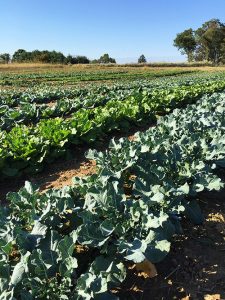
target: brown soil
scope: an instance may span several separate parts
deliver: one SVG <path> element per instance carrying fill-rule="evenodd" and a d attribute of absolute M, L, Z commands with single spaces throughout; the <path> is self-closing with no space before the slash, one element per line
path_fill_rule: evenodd
<path fill-rule="evenodd" d="M 22 178 L 18 178 L 14 180 L 8 180 L 0 181 L 0 198 L 3 204 L 5 202 L 6 194 L 11 191 L 12 192 L 18 191 L 24 184 L 25 180 L 27 180 L 39 187 L 41 192 L 45 191 L 51 188 L 60 188 L 66 185 L 72 185 L 72 179 L 75 175 L 81 177 L 93 174 L 96 170 L 96 166 L 95 161 L 90 161 L 84 158 L 84 154 L 87 149 L 78 149 L 74 155 L 75 159 L 65 160 L 59 160 L 51 164 L 47 165 L 44 171 L 40 173 L 34 175 L 24 176 Z"/>
<path fill-rule="evenodd" d="M 85 160 L 80 163 L 78 161 L 74 160 L 69 160 L 71 161 L 60 162 L 54 167 L 56 168 L 51 168 L 50 172 L 47 174 L 48 176 L 47 178 L 46 174 L 40 175 L 42 174 L 38 175 L 31 179 L 32 182 L 41 185 L 41 191 L 44 191 L 51 188 L 60 188 L 66 185 L 71 185 L 72 183 L 72 177 L 77 176 L 81 177 L 90 175 L 96 172 L 96 165 L 95 161 L 91 161 Z"/>

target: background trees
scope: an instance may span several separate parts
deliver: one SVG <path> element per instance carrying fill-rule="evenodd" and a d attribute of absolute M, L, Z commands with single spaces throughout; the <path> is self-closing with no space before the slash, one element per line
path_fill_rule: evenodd
<path fill-rule="evenodd" d="M 54 63 L 63 64 L 89 64 L 90 60 L 85 56 L 81 55 L 74 56 L 70 55 L 66 56 L 62 53 L 61 52 L 44 50 L 40 51 L 40 50 L 27 51 L 23 49 L 17 49 L 12 56 L 12 62 L 21 63 L 33 62 L 34 63 L 38 62 L 43 63 L 51 63 L 56 64 Z M 93 60 L 92 63 L 101 63 L 105 64 L 112 63 L 116 63 L 116 60 L 114 58 L 110 57 L 108 53 L 107 53 L 105 54 L 104 54 L 98 59 Z M 0 54 L 0 63 L 5 63 L 10 61 L 10 55 L 5 53 L 6 54 Z"/>
<path fill-rule="evenodd" d="M 22 63 L 23 62 L 32 62 L 51 63 L 56 64 L 54 63 L 63 64 L 85 64 L 90 63 L 90 60 L 85 56 L 75 56 L 69 55 L 66 57 L 62 52 L 43 50 L 44 51 L 36 50 L 29 52 L 23 49 L 17 49 L 19 50 L 15 51 L 12 57 L 12 62 Z M 1 56 L 0 59 L 1 61 Z"/>
<path fill-rule="evenodd" d="M 174 46 L 178 48 L 181 52 L 182 54 L 186 54 L 188 58 L 188 62 L 190 62 L 193 60 L 194 56 L 194 52 L 196 48 L 197 44 L 194 34 L 194 32 L 192 28 L 186 30 L 181 33 L 177 34 L 177 35 L 174 41 Z"/>
<path fill-rule="evenodd" d="M 8 64 L 10 61 L 10 54 L 8 53 L 4 53 L 0 54 L 0 63 L 4 63 Z"/>
<path fill-rule="evenodd" d="M 12 57 L 12 61 L 15 62 L 21 63 L 22 62 L 32 62 L 51 63 L 61 63 L 59 64 L 65 63 L 66 58 L 61 52 L 44 50 L 42 51 L 36 50 L 29 52 L 23 49 L 17 49 L 19 50 L 15 51 Z"/>
<path fill-rule="evenodd" d="M 75 63 L 80 64 L 89 64 L 90 62 L 90 60 L 85 56 L 76 56 L 75 59 Z"/>
<path fill-rule="evenodd" d="M 97 63 L 103 64 L 112 63 L 116 63 L 116 60 L 115 59 L 110 57 L 108 53 L 105 53 L 107 54 L 103 54 L 99 59 L 95 59 L 91 61 L 93 62 L 91 63 L 96 64 L 94 63 L 99 64 Z"/>
<path fill-rule="evenodd" d="M 180 50 L 182 54 L 186 54 L 189 62 L 194 60 L 195 61 L 207 61 L 211 62 L 216 65 L 220 63 L 224 63 L 225 59 L 225 24 L 221 22 L 217 19 L 211 19 L 203 24 L 198 29 L 194 30 L 190 28 L 180 33 L 178 33 L 174 41 L 174 46 Z"/>
<path fill-rule="evenodd" d="M 225 24 L 221 23 L 218 19 L 212 19 L 212 20 L 205 22 L 201 27 L 196 30 L 196 39 L 198 43 L 202 53 L 203 58 L 208 61 L 212 61 L 214 64 L 218 64 L 222 59 L 222 49 L 225 42 Z"/>
<path fill-rule="evenodd" d="M 68 55 L 66 58 L 65 62 L 68 64 L 89 64 L 90 62 L 90 60 L 85 56 L 76 56 Z"/>
<path fill-rule="evenodd" d="M 29 55 L 27 54 L 29 53 L 25 51 L 27 50 L 21 49 L 17 49 L 19 50 L 15 51 L 12 57 L 12 61 L 15 62 L 22 62 L 27 60 Z"/>
<path fill-rule="evenodd" d="M 98 62 L 101 63 L 107 63 L 105 64 L 110 63 L 116 63 L 116 60 L 115 59 L 110 57 L 109 54 L 104 54 L 99 58 Z"/>
<path fill-rule="evenodd" d="M 146 63 L 147 61 L 144 55 L 142 54 L 138 59 L 138 63 Z"/>

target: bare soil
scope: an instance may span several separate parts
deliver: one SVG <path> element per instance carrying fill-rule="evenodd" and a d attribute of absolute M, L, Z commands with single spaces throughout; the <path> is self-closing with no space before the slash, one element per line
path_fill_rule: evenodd
<path fill-rule="evenodd" d="M 66 185 L 72 185 L 72 178 L 75 176 L 83 177 L 84 176 L 90 175 L 96 172 L 96 166 L 95 161 L 90 161 L 84 158 L 84 154 L 87 149 L 83 148 L 84 149 L 77 149 L 76 153 L 74 153 L 74 159 L 67 160 L 61 159 L 53 163 L 46 166 L 44 171 L 40 173 L 34 175 L 24 176 L 23 177 L 9 180 L 0 181 L 0 198 L 2 203 L 5 203 L 6 199 L 7 192 L 15 192 L 19 190 L 24 184 L 25 180 L 27 180 L 39 187 L 41 192 L 43 192 L 51 188 L 57 189 L 62 187 Z"/>

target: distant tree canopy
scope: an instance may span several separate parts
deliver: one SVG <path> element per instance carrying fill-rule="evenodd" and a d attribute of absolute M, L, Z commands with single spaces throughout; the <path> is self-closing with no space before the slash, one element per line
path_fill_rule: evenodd
<path fill-rule="evenodd" d="M 147 61 L 144 55 L 142 54 L 138 59 L 138 63 L 146 63 Z"/>
<path fill-rule="evenodd" d="M 192 28 L 186 30 L 182 32 L 177 34 L 176 38 L 174 40 L 174 46 L 180 50 L 182 54 L 186 54 L 189 62 L 194 61 L 208 61 L 214 64 L 225 63 L 225 23 L 221 23 L 219 19 L 211 19 L 203 24 L 201 27 L 194 31 Z"/>
<path fill-rule="evenodd" d="M 19 62 L 17 63 L 26 62 L 32 62 L 51 63 L 64 63 L 66 58 L 65 57 L 61 52 L 52 51 L 44 50 L 42 51 L 36 50 L 29 52 L 23 49 L 19 49 L 13 54 L 12 58 L 12 62 Z"/>
<path fill-rule="evenodd" d="M 8 53 L 4 53 L 0 54 L 0 63 L 4 63 L 8 64 L 10 61 L 10 54 Z"/>
<path fill-rule="evenodd" d="M 85 56 L 74 56 L 68 55 L 66 58 L 66 63 L 71 64 L 89 64 L 90 62 L 90 60 Z"/>
<path fill-rule="evenodd" d="M 18 63 L 30 63 L 28 62 L 37 63 L 49 63 L 56 64 L 54 63 L 63 64 L 89 64 L 90 60 L 85 56 L 80 55 L 74 56 L 70 55 L 66 56 L 63 53 L 55 51 L 41 50 L 27 51 L 23 49 L 18 49 L 13 54 L 11 60 L 10 54 L 5 53 L 1 54 L 0 55 L 0 63 L 9 63 L 10 61 Z M 116 63 L 115 59 L 110 57 L 108 53 L 102 55 L 99 59 L 92 60 L 91 63 L 102 64 L 112 63 Z"/>
<path fill-rule="evenodd" d="M 44 51 L 36 50 L 29 52 L 23 49 L 17 49 L 12 56 L 12 62 L 22 63 L 25 62 L 32 62 L 49 63 L 56 64 L 54 63 L 63 64 L 85 64 L 90 63 L 90 60 L 85 56 L 75 56 L 69 55 L 66 57 L 62 52 L 43 50 Z M 0 62 L 1 60 L 1 54 L 0 56 Z"/>
<path fill-rule="evenodd" d="M 174 46 L 175 46 L 180 50 L 182 54 L 186 54 L 188 58 L 188 61 L 192 61 L 194 57 L 193 55 L 196 48 L 197 44 L 194 34 L 194 32 L 191 28 L 186 30 L 181 33 L 177 34 L 177 35 L 174 41 Z"/>
<path fill-rule="evenodd" d="M 95 64 L 101 63 L 99 64 L 103 63 L 102 64 L 112 63 L 116 63 L 116 60 L 115 59 L 110 57 L 109 54 L 105 53 L 107 54 L 103 54 L 99 59 L 92 60 L 92 63 L 97 63 Z"/>

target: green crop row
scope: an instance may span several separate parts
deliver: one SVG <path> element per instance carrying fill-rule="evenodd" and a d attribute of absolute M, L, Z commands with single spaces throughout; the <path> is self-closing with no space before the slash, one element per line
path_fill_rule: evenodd
<path fill-rule="evenodd" d="M 177 86 L 189 86 L 195 84 L 205 84 L 214 80 L 219 81 L 224 80 L 225 72 L 217 72 L 210 74 L 206 73 L 188 74 L 176 77 L 174 76 L 167 77 L 151 80 L 137 79 L 133 81 L 125 82 L 116 82 L 112 85 L 102 84 L 98 85 L 94 84 L 86 84 L 85 87 L 69 87 L 63 84 L 59 87 L 55 85 L 49 86 L 42 84 L 23 89 L 19 88 L 0 89 L 0 105 L 7 106 L 10 108 L 16 107 L 20 107 L 21 104 L 28 103 L 45 104 L 50 101 L 54 101 L 66 98 L 70 99 L 79 97 L 82 102 L 83 97 L 88 98 L 89 96 L 93 102 L 95 97 L 96 98 L 105 96 L 106 98 L 111 97 L 117 98 L 122 96 L 126 96 L 138 89 L 163 88 L 171 88 Z"/>
<path fill-rule="evenodd" d="M 85 71 L 79 72 L 52 72 L 44 73 L 12 74 L 6 74 L 4 73 L 0 74 L 0 85 L 5 86 L 25 86 L 36 85 L 42 83 L 54 82 L 55 85 L 64 83 L 71 84 L 79 82 L 88 81 L 98 81 L 125 80 L 129 80 L 139 78 L 154 78 L 168 76 L 173 76 L 192 73 L 196 73 L 197 71 L 173 69 L 174 70 L 163 70 L 138 72 L 118 71 L 101 71 L 89 72 Z"/>

